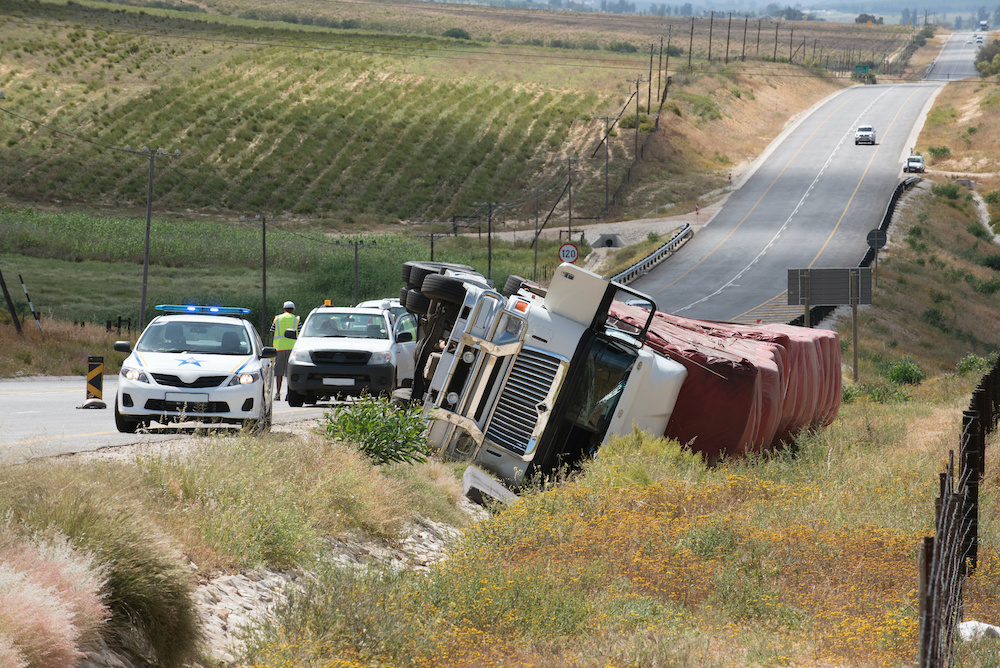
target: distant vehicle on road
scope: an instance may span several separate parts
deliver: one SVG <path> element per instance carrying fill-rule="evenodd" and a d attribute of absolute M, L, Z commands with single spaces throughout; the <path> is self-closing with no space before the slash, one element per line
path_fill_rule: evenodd
<path fill-rule="evenodd" d="M 185 421 L 238 424 L 262 433 L 270 429 L 272 418 L 275 348 L 263 346 L 257 331 L 244 317 L 250 309 L 185 305 L 160 305 L 155 308 L 164 313 L 151 321 L 133 348 L 130 341 L 118 341 L 113 345 L 116 351 L 129 354 L 121 366 L 114 411 L 117 431 L 132 433 L 154 421 L 164 424 Z"/>
<path fill-rule="evenodd" d="M 861 125 L 856 129 L 854 140 L 856 145 L 861 143 L 865 143 L 874 145 L 876 142 L 876 132 L 873 126 L 869 125 Z"/>
<path fill-rule="evenodd" d="M 910 155 L 907 159 L 903 169 L 904 172 L 915 173 L 923 173 L 925 170 L 925 164 L 922 156 L 916 155 Z"/>

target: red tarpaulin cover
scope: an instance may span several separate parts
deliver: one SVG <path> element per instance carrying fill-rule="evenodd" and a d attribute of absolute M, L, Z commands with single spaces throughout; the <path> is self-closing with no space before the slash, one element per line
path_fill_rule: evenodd
<path fill-rule="evenodd" d="M 836 332 L 777 324 L 753 326 L 725 322 L 698 320 L 657 311 L 648 334 L 647 343 L 653 349 L 681 363 L 689 371 L 664 434 L 703 454 L 708 461 L 771 449 L 806 429 L 828 426 L 837 414 L 841 400 L 841 365 L 839 337 Z M 648 312 L 638 307 L 614 303 L 611 314 L 641 326 Z"/>

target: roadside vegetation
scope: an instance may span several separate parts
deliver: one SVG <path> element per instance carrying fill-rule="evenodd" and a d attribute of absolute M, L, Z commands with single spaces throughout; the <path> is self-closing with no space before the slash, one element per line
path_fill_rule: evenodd
<path fill-rule="evenodd" d="M 108 622 L 93 624 L 105 637 L 124 613 L 112 593 L 114 568 L 138 568 L 123 583 L 163 578 L 177 581 L 175 599 L 150 628 L 114 641 L 135 653 L 153 653 L 150 637 L 183 625 L 195 577 L 261 566 L 312 571 L 319 579 L 291 599 L 276 621 L 251 633 L 247 665 L 271 668 L 298 665 L 625 665 L 802 665 L 894 666 L 912 662 L 917 645 L 916 569 L 918 541 L 931 533 L 939 473 L 958 442 L 962 409 L 998 350 L 992 325 L 997 295 L 992 245 L 965 191 L 927 184 L 906 195 L 881 260 L 874 305 L 860 311 L 861 382 L 845 384 L 845 404 L 831 428 L 805 437 L 773 456 L 730 461 L 711 469 L 675 443 L 637 434 L 609 446 L 581 475 L 527 493 L 521 502 L 473 525 L 457 508 L 458 471 L 439 462 L 376 464 L 384 459 L 389 419 L 375 407 L 347 415 L 334 414 L 314 432 L 263 436 L 206 434 L 194 452 L 146 453 L 124 462 L 41 461 L 2 472 L 0 506 L 11 509 L 8 530 L 25 546 L 62 541 L 107 580 L 90 590 L 106 601 Z M 323 562 L 323 541 L 353 530 L 391 542 L 416 514 L 467 528 L 448 561 L 426 574 L 341 570 Z M 965 592 L 966 619 L 1000 620 L 1000 563 L 996 490 L 985 484 L 980 519 L 980 566 Z M 987 641 L 961 645 L 960 665 L 988 665 L 1000 655 L 1000 644 Z M 198 652 L 193 635 L 178 648 L 178 657 Z M 850 322 L 837 325 L 848 358 Z M 1000 464 L 991 446 L 987 472 Z"/>

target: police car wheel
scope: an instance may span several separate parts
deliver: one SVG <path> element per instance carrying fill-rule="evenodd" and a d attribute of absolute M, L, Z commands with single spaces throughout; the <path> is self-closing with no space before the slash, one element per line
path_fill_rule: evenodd
<path fill-rule="evenodd" d="M 115 417 L 115 422 L 117 430 L 122 433 L 135 433 L 140 427 L 144 426 L 144 420 L 137 418 L 132 418 L 122 415 L 119 411 L 117 402 L 116 400 L 114 413 Z"/>

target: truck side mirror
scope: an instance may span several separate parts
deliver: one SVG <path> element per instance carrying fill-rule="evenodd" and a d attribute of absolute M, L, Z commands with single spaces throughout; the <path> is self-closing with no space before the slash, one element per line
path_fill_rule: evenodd
<path fill-rule="evenodd" d="M 297 339 L 297 332 L 294 328 L 289 328 L 284 331 L 283 336 L 290 339 Z"/>
<path fill-rule="evenodd" d="M 413 340 L 413 334 L 410 332 L 403 332 L 398 335 L 396 342 L 399 343 L 404 343 L 409 342 Z"/>

